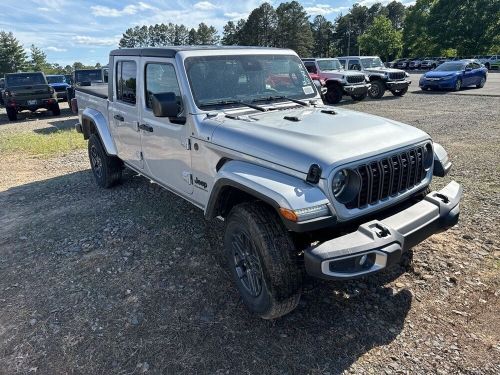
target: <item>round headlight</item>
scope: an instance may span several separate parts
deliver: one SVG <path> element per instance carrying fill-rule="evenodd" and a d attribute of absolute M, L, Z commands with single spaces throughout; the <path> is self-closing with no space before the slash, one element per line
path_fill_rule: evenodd
<path fill-rule="evenodd" d="M 434 155 L 432 145 L 431 143 L 427 143 L 425 146 L 424 151 L 424 169 L 427 171 L 431 167 L 433 163 Z"/>
<path fill-rule="evenodd" d="M 336 173 L 332 181 L 332 191 L 335 196 L 339 195 L 342 191 L 346 185 L 348 181 L 348 174 L 347 170 L 341 170 Z"/>

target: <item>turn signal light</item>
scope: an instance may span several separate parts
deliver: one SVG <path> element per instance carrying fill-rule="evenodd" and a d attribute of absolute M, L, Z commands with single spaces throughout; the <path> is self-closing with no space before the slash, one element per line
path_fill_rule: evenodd
<path fill-rule="evenodd" d="M 284 218 L 293 222 L 297 222 L 298 221 L 298 217 L 296 213 L 292 210 L 280 207 L 280 209 L 279 209 L 281 214 Z"/>

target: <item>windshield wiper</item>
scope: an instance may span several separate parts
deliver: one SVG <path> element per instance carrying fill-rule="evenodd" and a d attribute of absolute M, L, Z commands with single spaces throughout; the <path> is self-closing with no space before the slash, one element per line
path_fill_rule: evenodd
<path fill-rule="evenodd" d="M 220 105 L 224 105 L 239 104 L 264 112 L 265 112 L 269 110 L 260 106 L 249 103 L 243 101 L 235 100 L 216 100 L 218 101 L 213 101 L 202 103 L 200 103 L 200 107 L 213 106 Z"/>
<path fill-rule="evenodd" d="M 258 98 L 251 101 L 253 102 L 255 102 L 270 101 L 283 99 L 286 100 L 299 104 L 303 106 L 309 106 L 310 104 L 301 100 L 290 98 L 286 96 L 267 96 L 269 97 Z"/>

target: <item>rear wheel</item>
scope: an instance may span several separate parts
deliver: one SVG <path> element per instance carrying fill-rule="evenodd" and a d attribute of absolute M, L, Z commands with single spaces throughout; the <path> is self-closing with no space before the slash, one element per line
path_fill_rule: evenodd
<path fill-rule="evenodd" d="M 371 85 L 368 94 L 372 99 L 379 99 L 384 95 L 385 91 L 385 85 L 382 81 L 378 80 L 374 80 L 376 81 L 371 82 Z"/>
<path fill-rule="evenodd" d="M 244 303 L 249 311 L 265 319 L 273 319 L 285 315 L 297 307 L 300 298 L 302 287 L 302 272 L 298 264 L 294 244 L 291 237 L 276 213 L 264 203 L 252 203 L 239 204 L 233 208 L 226 219 L 226 226 L 224 236 L 224 245 L 230 272 Z"/>
<path fill-rule="evenodd" d="M 485 84 L 486 80 L 486 77 L 482 76 L 480 82 L 475 86 L 478 88 L 483 88 Z"/>
<path fill-rule="evenodd" d="M 88 145 L 88 151 L 91 168 L 97 183 L 100 187 L 106 188 L 110 188 L 120 181 L 122 174 L 123 164 L 119 158 L 107 155 L 98 136 L 95 133 L 90 135 Z"/>
<path fill-rule="evenodd" d="M 11 107 L 7 107 L 6 110 L 9 121 L 17 121 L 17 111 L 16 109 Z"/>
<path fill-rule="evenodd" d="M 405 95 L 407 93 L 408 89 L 409 88 L 403 88 L 405 89 L 395 90 L 391 91 L 391 93 L 395 96 L 400 96 L 400 97 Z"/>
<path fill-rule="evenodd" d="M 364 100 L 367 96 L 367 92 L 366 92 L 362 94 L 358 94 L 354 95 L 356 94 L 351 95 L 351 98 L 355 101 L 360 101 Z"/>
<path fill-rule="evenodd" d="M 59 116 L 60 114 L 60 108 L 58 103 L 57 102 L 53 104 L 50 107 L 50 109 L 53 115 L 55 116 Z"/>
<path fill-rule="evenodd" d="M 328 86 L 326 95 L 325 96 L 326 102 L 329 104 L 335 104 L 339 103 L 342 99 L 343 93 L 343 89 L 339 85 L 335 84 Z"/>

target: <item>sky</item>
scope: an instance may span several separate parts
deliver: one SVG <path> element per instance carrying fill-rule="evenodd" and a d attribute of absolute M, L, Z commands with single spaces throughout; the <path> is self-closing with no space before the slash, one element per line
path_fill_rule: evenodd
<path fill-rule="evenodd" d="M 0 30 L 13 32 L 15 37 L 21 42 L 28 52 L 31 43 L 43 49 L 51 63 L 58 63 L 63 66 L 78 61 L 92 66 L 99 61 L 103 65 L 107 63 L 109 51 L 116 48 L 123 32 L 128 28 L 138 25 L 146 25 L 171 22 L 196 28 L 200 22 L 215 26 L 222 35 L 222 27 L 229 21 L 247 17 L 250 12 L 265 1 L 259 0 L 236 1 L 232 0 L 145 0 L 141 1 L 129 0 L 29 0 L 10 1 L 4 0 L 0 14 Z M 355 2 L 369 6 L 375 2 L 387 3 L 391 0 L 357 0 L 299 0 L 311 17 L 320 14 L 333 21 L 340 13 L 346 13 Z M 276 7 L 283 1 L 267 1 Z M 410 0 L 400 0 L 407 5 L 415 2 Z"/>

